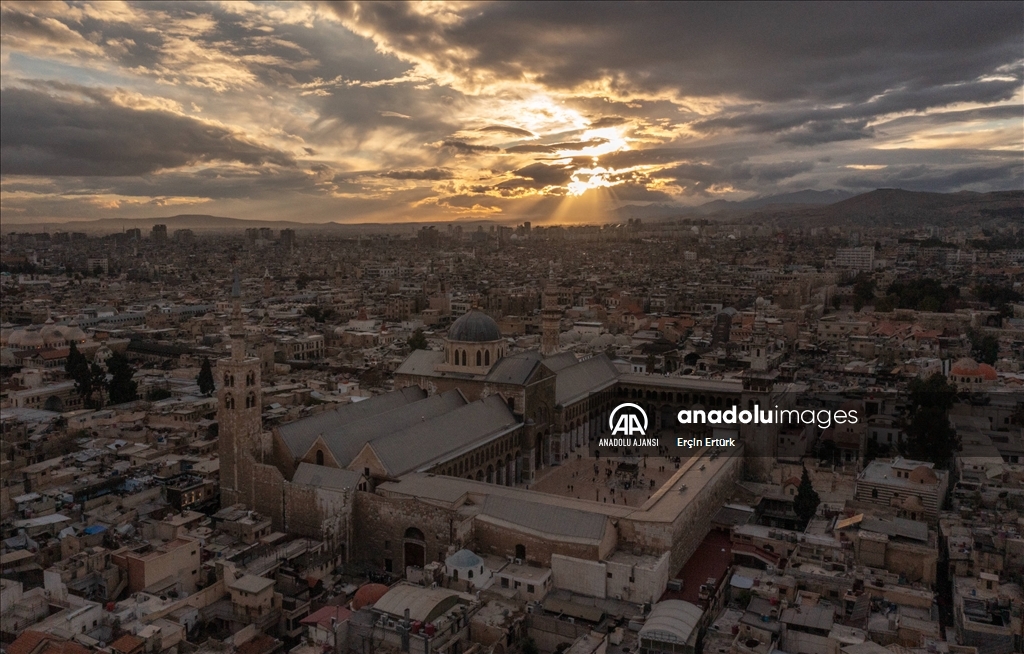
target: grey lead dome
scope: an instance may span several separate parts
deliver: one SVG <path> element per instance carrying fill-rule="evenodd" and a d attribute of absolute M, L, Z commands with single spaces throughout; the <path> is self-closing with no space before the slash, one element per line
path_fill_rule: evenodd
<path fill-rule="evenodd" d="M 448 338 L 452 341 L 465 342 L 486 342 L 500 340 L 501 336 L 500 330 L 496 322 L 483 312 L 474 310 L 465 314 L 454 322 L 449 330 Z"/>

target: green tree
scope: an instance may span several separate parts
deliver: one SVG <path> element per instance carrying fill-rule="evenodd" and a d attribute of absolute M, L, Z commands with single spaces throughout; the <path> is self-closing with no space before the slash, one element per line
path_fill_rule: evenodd
<path fill-rule="evenodd" d="M 410 350 L 425 350 L 430 348 L 426 337 L 424 334 L 422 329 L 416 329 L 406 342 Z"/>
<path fill-rule="evenodd" d="M 93 393 L 90 397 L 90 403 L 92 408 L 102 408 L 104 402 L 103 393 L 107 383 L 107 373 L 100 364 L 93 362 L 89 368 L 89 372 L 91 380 L 90 382 Z"/>
<path fill-rule="evenodd" d="M 860 307 L 874 300 L 875 282 L 871 276 L 865 273 L 859 273 L 855 279 L 853 290 L 855 301 L 860 300 Z"/>
<path fill-rule="evenodd" d="M 85 405 L 91 404 L 94 390 L 93 383 L 93 377 L 91 373 L 89 363 L 85 356 L 79 351 L 76 344 L 71 342 L 65 366 L 65 371 L 69 378 L 75 382 L 75 388 L 77 393 L 82 399 Z"/>
<path fill-rule="evenodd" d="M 998 360 L 999 348 L 999 343 L 997 338 L 992 335 L 983 335 L 975 330 L 971 330 L 968 334 L 972 345 L 972 355 L 980 362 L 992 365 Z"/>
<path fill-rule="evenodd" d="M 154 402 L 172 397 L 172 393 L 165 388 L 155 387 L 147 391 L 145 398 L 147 401 Z"/>
<path fill-rule="evenodd" d="M 202 362 L 200 371 L 197 377 L 197 382 L 200 392 L 205 396 L 211 396 L 215 389 L 215 383 L 211 364 L 208 357 L 204 357 Z"/>
<path fill-rule="evenodd" d="M 947 467 L 954 457 L 959 445 L 955 430 L 949 424 L 948 413 L 937 407 L 922 407 L 914 414 L 906 428 L 907 438 L 905 449 L 906 456 L 913 459 L 932 462 L 941 468 Z"/>
<path fill-rule="evenodd" d="M 936 373 L 925 379 L 913 379 L 909 386 L 910 413 L 912 415 L 922 408 L 938 408 L 946 413 L 956 402 L 956 386 L 948 381 L 942 374 Z"/>
<path fill-rule="evenodd" d="M 107 359 L 107 370 L 112 377 L 107 385 L 109 399 L 111 403 L 116 404 L 137 400 L 138 383 L 133 380 L 134 370 L 125 355 L 118 353 L 114 353 Z"/>
<path fill-rule="evenodd" d="M 897 301 L 894 296 L 885 296 L 876 300 L 874 307 L 876 312 L 890 312 L 894 310 Z"/>
<path fill-rule="evenodd" d="M 820 497 L 813 487 L 806 467 L 804 467 L 797 493 L 794 499 L 794 510 L 797 515 L 805 526 L 815 514 L 820 503 Z"/>
<path fill-rule="evenodd" d="M 914 380 L 910 386 L 910 407 L 909 416 L 904 425 L 907 437 L 903 450 L 905 455 L 913 459 L 933 462 L 940 468 L 947 467 L 960 447 L 956 433 L 949 423 L 948 414 L 950 409 L 956 401 L 956 387 L 948 382 L 942 374 L 936 374 L 925 380 Z"/>

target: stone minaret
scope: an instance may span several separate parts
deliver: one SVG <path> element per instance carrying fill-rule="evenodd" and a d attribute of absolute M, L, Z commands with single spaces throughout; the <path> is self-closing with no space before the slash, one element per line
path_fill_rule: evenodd
<path fill-rule="evenodd" d="M 769 342 L 767 328 L 763 313 L 762 301 L 759 297 L 756 303 L 754 325 L 752 330 L 751 357 L 751 364 L 750 369 L 755 372 L 764 372 L 768 370 L 768 352 Z"/>
<path fill-rule="evenodd" d="M 260 377 L 260 358 L 246 356 L 245 332 L 241 310 L 241 295 L 240 282 L 236 271 L 232 291 L 232 312 L 229 334 L 231 341 L 231 357 L 217 362 L 217 374 L 220 384 L 218 396 L 218 442 L 220 469 L 221 503 L 224 507 L 240 502 L 251 504 L 251 465 L 259 449 L 262 431 Z"/>
<path fill-rule="evenodd" d="M 548 282 L 543 292 L 541 317 L 542 321 L 541 355 L 550 356 L 559 352 L 559 336 L 562 311 L 559 305 L 557 287 L 553 279 L 549 278 Z"/>

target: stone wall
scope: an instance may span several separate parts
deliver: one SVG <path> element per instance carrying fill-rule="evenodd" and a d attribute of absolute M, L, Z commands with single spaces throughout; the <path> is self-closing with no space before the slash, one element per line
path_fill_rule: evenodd
<path fill-rule="evenodd" d="M 699 490 L 693 491 L 696 495 L 671 522 L 650 521 L 644 520 L 642 511 L 637 518 L 625 518 L 619 521 L 620 540 L 630 543 L 643 553 L 657 556 L 667 551 L 671 553 L 669 565 L 670 574 L 678 571 L 694 552 L 711 528 L 711 519 L 732 494 L 734 482 L 739 478 L 743 465 L 742 451 L 738 451 L 724 460 L 721 468 Z"/>
<path fill-rule="evenodd" d="M 474 525 L 474 544 L 479 554 L 491 554 L 504 557 L 516 557 L 517 544 L 525 547 L 526 559 L 546 567 L 551 565 L 552 555 L 556 554 L 595 561 L 600 558 L 599 546 L 579 543 L 574 543 L 542 538 L 514 529 L 477 519 Z"/>
<path fill-rule="evenodd" d="M 352 518 L 354 523 L 352 549 L 353 559 L 379 568 L 386 568 L 384 561 L 389 558 L 392 562 L 392 570 L 400 573 L 405 569 L 403 548 L 407 529 L 414 528 L 420 530 L 424 535 L 426 562 L 443 561 L 449 545 L 462 546 L 455 538 L 463 519 L 457 512 L 414 499 L 386 498 L 372 493 L 357 491 L 354 495 Z"/>

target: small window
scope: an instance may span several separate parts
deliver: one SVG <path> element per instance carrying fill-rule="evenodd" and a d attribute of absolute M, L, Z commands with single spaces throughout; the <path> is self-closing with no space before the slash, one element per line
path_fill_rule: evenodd
<path fill-rule="evenodd" d="M 471 579 L 474 577 L 474 573 L 473 570 L 470 569 L 468 572 L 468 578 Z"/>
<path fill-rule="evenodd" d="M 384 549 L 386 550 L 390 550 L 390 542 L 389 540 L 385 540 L 384 543 Z"/>
<path fill-rule="evenodd" d="M 530 593 L 534 593 L 535 591 L 535 586 L 532 584 L 528 584 L 527 587 L 527 592 Z"/>
<path fill-rule="evenodd" d="M 393 564 L 392 559 L 388 558 L 384 558 L 384 567 L 386 572 L 393 572 Z"/>
<path fill-rule="evenodd" d="M 871 493 L 872 497 L 873 498 L 877 499 L 878 497 L 878 490 L 877 488 L 873 488 Z"/>

